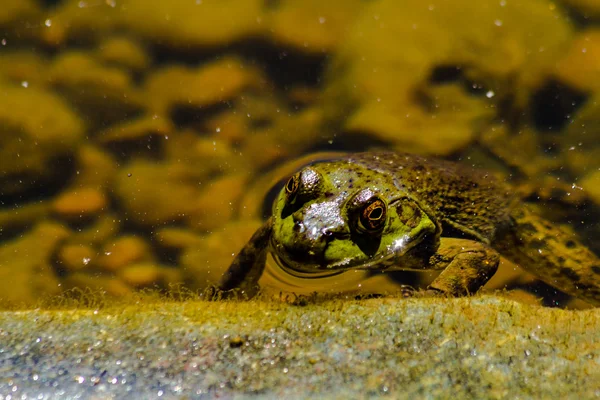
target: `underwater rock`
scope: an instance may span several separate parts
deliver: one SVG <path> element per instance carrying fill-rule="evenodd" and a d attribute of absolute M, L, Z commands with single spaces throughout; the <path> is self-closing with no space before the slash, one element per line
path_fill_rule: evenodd
<path fill-rule="evenodd" d="M 484 147 L 495 156 L 502 161 L 505 166 L 517 170 L 526 176 L 537 181 L 546 173 L 552 169 L 558 167 L 562 161 L 555 158 L 543 157 L 538 151 L 541 145 L 538 135 L 531 129 L 522 129 L 517 132 L 511 132 L 507 126 L 502 124 L 495 124 L 482 131 L 479 142 Z"/>
<path fill-rule="evenodd" d="M 199 110 L 229 101 L 241 93 L 245 88 L 260 86 L 262 81 L 260 74 L 251 67 L 245 65 L 241 60 L 231 57 L 227 57 L 195 68 L 179 65 L 170 65 L 156 70 L 149 75 L 145 83 L 145 92 L 152 110 L 156 113 L 166 115 L 171 111 L 181 108 Z"/>
<path fill-rule="evenodd" d="M 114 237 L 119 233 L 121 226 L 121 217 L 111 213 L 104 212 L 95 220 L 90 223 L 77 227 L 77 230 L 72 233 L 69 239 L 70 243 L 97 245 L 101 245 Z"/>
<path fill-rule="evenodd" d="M 598 140 L 598 134 L 600 131 L 600 93 L 588 99 L 584 105 L 573 115 L 562 136 L 561 141 L 566 153 L 565 157 L 570 168 L 576 175 L 582 175 L 593 171 L 600 167 L 600 143 Z"/>
<path fill-rule="evenodd" d="M 569 48 L 564 56 L 557 64 L 555 74 L 558 79 L 567 84 L 575 88 L 584 92 L 600 92 L 600 29 L 596 28 L 591 28 L 579 32 L 571 43 Z"/>
<path fill-rule="evenodd" d="M 43 90 L 31 87 L 19 87 L 8 85 L 2 85 L 0 91 L 0 196 L 21 194 L 32 189 L 40 188 L 53 182 L 64 181 L 70 166 L 68 162 L 60 163 L 72 156 L 83 135 L 84 128 L 81 121 L 59 97 Z"/>
<path fill-rule="evenodd" d="M 124 282 L 129 285 L 136 288 L 147 287 L 157 283 L 161 277 L 161 270 L 159 266 L 152 263 L 135 263 L 127 266 L 117 271 L 117 275 Z"/>
<path fill-rule="evenodd" d="M 433 1 L 426 4 L 417 0 L 403 1 L 383 0 L 368 3 L 349 30 L 349 34 L 330 63 L 326 78 L 327 85 L 323 104 L 327 119 L 344 125 L 344 130 L 354 132 L 364 131 L 385 137 L 387 145 L 402 147 L 407 143 L 413 143 L 411 150 L 421 152 L 451 153 L 474 137 L 472 132 L 494 119 L 497 105 L 509 97 L 516 108 L 525 106 L 532 90 L 539 86 L 571 37 L 571 26 L 558 9 L 551 9 L 546 1 L 510 2 L 481 2 L 462 1 L 450 3 Z M 463 99 L 468 97 L 466 91 L 476 88 L 480 97 L 464 115 L 458 129 L 466 140 L 452 145 L 443 145 L 452 135 L 443 131 L 453 130 L 456 111 L 451 105 L 443 110 L 431 109 L 419 101 L 419 93 L 431 86 L 457 84 L 464 88 Z M 413 135 L 408 142 L 401 134 L 411 125 Z M 457 12 L 463 2 L 470 12 Z"/>
<path fill-rule="evenodd" d="M 286 0 L 276 2 L 275 6 L 267 14 L 266 18 L 268 22 L 270 38 L 276 45 L 291 48 L 300 53 L 316 54 L 333 52 L 346 35 L 351 23 L 362 9 L 364 2 L 359 0 L 324 1 L 316 0 Z"/>
<path fill-rule="evenodd" d="M 66 244 L 60 248 L 57 253 L 57 258 L 56 262 L 58 263 L 60 269 L 63 269 L 68 272 L 75 272 L 87 269 L 90 264 L 96 257 L 98 253 L 94 248 L 88 245 L 80 244 Z"/>
<path fill-rule="evenodd" d="M 220 177 L 202 186 L 204 188 L 196 198 L 190 200 L 193 204 L 193 208 L 189 213 L 187 220 L 189 226 L 196 231 L 210 232 L 226 224 L 234 217 L 234 213 L 237 208 L 237 204 L 243 193 L 246 188 L 247 174 L 236 174 Z"/>
<path fill-rule="evenodd" d="M 95 265 L 103 270 L 111 272 L 117 272 L 126 267 L 135 264 L 143 262 L 153 262 L 153 256 L 149 244 L 143 239 L 138 236 L 129 235 L 127 236 L 120 236 L 113 241 L 105 244 L 103 247 L 101 255 L 96 260 Z"/>
<path fill-rule="evenodd" d="M 70 190 L 62 193 L 52 202 L 51 208 L 55 215 L 67 221 L 84 221 L 97 216 L 105 210 L 108 204 L 108 200 L 103 191 L 90 187 Z"/>
<path fill-rule="evenodd" d="M 93 187 L 99 189 L 107 189 L 112 184 L 118 168 L 116 161 L 105 151 L 91 144 L 87 143 L 79 147 L 75 156 L 77 165 L 77 174 L 74 176 L 70 186 L 72 188 Z"/>
<path fill-rule="evenodd" d="M 139 73 L 145 70 L 149 67 L 151 60 L 143 47 L 133 39 L 128 37 L 111 37 L 98 44 L 96 54 L 97 58 L 107 65 L 113 65 L 135 73 Z"/>
<path fill-rule="evenodd" d="M 123 0 L 118 20 L 125 28 L 145 39 L 171 47 L 186 50 L 202 47 L 226 46 L 240 40 L 254 37 L 259 35 L 262 29 L 263 0 L 226 0 L 214 1 L 206 0 L 202 1 L 174 0 L 167 1 L 159 0 Z"/>
<path fill-rule="evenodd" d="M 104 65 L 88 54 L 75 51 L 68 51 L 58 56 L 51 65 L 49 73 L 49 79 L 53 86 L 69 100 L 74 108 L 91 121 L 94 127 L 104 127 L 112 123 L 134 116 L 142 111 L 144 107 L 140 95 L 133 86 L 131 78 L 127 72 L 121 69 Z"/>
<path fill-rule="evenodd" d="M 119 169 L 114 186 L 114 193 L 118 200 L 120 206 L 128 219 L 143 226 L 152 226 L 164 224 L 184 219 L 187 214 L 195 209 L 191 201 L 199 195 L 197 184 L 188 181 L 183 174 L 187 169 L 174 164 L 156 163 L 145 161 L 135 161 Z"/>
<path fill-rule="evenodd" d="M 166 139 L 174 132 L 174 127 L 170 120 L 155 114 L 156 115 L 143 115 L 136 118 L 132 118 L 120 123 L 113 125 L 97 134 L 98 141 L 103 144 L 108 144 L 112 147 L 118 147 L 130 142 L 146 142 L 145 145 L 155 137 Z"/>
<path fill-rule="evenodd" d="M 0 9 L 0 30 L 3 40 L 10 42 L 14 40 L 35 39 L 39 31 L 39 24 L 41 19 L 42 11 L 38 2 L 31 0 L 3 0 Z"/>
<path fill-rule="evenodd" d="M 180 261 L 183 267 L 185 281 L 191 289 L 196 289 L 201 290 L 211 285 L 218 283 L 222 275 L 233 261 L 234 257 L 247 242 L 248 240 L 260 226 L 262 222 L 258 220 L 239 220 L 230 223 L 206 236 L 197 246 L 187 248 L 182 255 Z"/>
<path fill-rule="evenodd" d="M 47 84 L 47 70 L 48 60 L 42 55 L 37 52 L 33 53 L 30 51 L 21 50 L 12 52 L 6 51 L 2 51 L 2 57 L 0 61 L 0 78 L 3 77 L 17 85 L 39 88 Z"/>
<path fill-rule="evenodd" d="M 588 173 L 584 178 L 579 181 L 579 184 L 590 198 L 598 205 L 600 206 L 600 167 L 598 170 Z"/>
<path fill-rule="evenodd" d="M 33 305 L 38 301 L 47 296 L 59 293 L 59 283 L 50 264 L 50 260 L 57 244 L 69 236 L 68 230 L 61 225 L 54 223 L 42 222 L 31 231 L 16 239 L 3 243 L 0 247 L 0 302 L 3 306 L 10 305 Z"/>
<path fill-rule="evenodd" d="M 165 228 L 160 228 L 155 231 L 153 237 L 153 241 L 156 245 L 168 250 L 182 251 L 187 248 L 198 246 L 204 238 L 195 232 L 185 228 L 167 227 Z"/>

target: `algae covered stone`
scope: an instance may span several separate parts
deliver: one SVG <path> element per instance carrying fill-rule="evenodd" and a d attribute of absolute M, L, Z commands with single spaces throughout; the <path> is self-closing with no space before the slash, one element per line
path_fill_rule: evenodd
<path fill-rule="evenodd" d="M 84 126 L 81 120 L 71 111 L 63 100 L 54 94 L 39 89 L 3 85 L 0 89 L 0 195 L 13 195 L 37 188 L 50 182 L 62 180 L 69 169 L 69 163 L 62 163 L 72 156 L 82 138 Z"/>

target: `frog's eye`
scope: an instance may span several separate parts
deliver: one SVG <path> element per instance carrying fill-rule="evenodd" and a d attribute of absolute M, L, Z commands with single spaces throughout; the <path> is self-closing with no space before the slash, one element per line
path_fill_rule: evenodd
<path fill-rule="evenodd" d="M 285 190 L 286 196 L 289 202 L 293 201 L 298 192 L 299 187 L 300 183 L 300 178 L 298 174 L 294 174 L 296 175 L 291 176 L 285 185 Z"/>
<path fill-rule="evenodd" d="M 378 197 L 374 196 L 365 203 L 359 213 L 358 224 L 358 230 L 370 233 L 379 232 L 385 226 L 387 213 L 387 206 L 385 202 Z"/>

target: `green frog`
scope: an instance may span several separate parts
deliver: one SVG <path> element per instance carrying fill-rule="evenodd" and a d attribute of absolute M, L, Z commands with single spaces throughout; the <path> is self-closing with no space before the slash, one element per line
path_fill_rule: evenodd
<path fill-rule="evenodd" d="M 322 277 L 353 269 L 388 270 L 441 270 L 428 287 L 425 293 L 461 296 L 476 293 L 496 272 L 501 254 L 531 272 L 548 284 L 595 305 L 600 305 L 600 259 L 565 230 L 541 218 L 517 198 L 512 189 L 493 175 L 464 165 L 431 157 L 387 152 L 368 152 L 342 156 L 308 165 L 290 177 L 274 202 L 272 215 L 241 250 L 222 278 L 218 288 L 222 291 L 236 290 L 252 297 L 257 291 L 259 279 L 265 267 L 267 254 L 271 252 L 278 265 L 287 272 L 304 277 Z"/>

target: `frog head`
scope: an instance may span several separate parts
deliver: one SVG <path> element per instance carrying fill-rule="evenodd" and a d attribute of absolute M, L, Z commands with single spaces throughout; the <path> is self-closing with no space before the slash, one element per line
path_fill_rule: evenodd
<path fill-rule="evenodd" d="M 392 264 L 426 238 L 437 239 L 439 228 L 409 195 L 397 187 L 392 177 L 385 173 L 343 160 L 332 162 L 322 162 L 306 167 L 290 177 L 273 205 L 273 230 L 271 245 L 274 257 L 281 266 L 298 273 L 307 274 L 330 272 L 352 269 L 382 269 Z"/>

